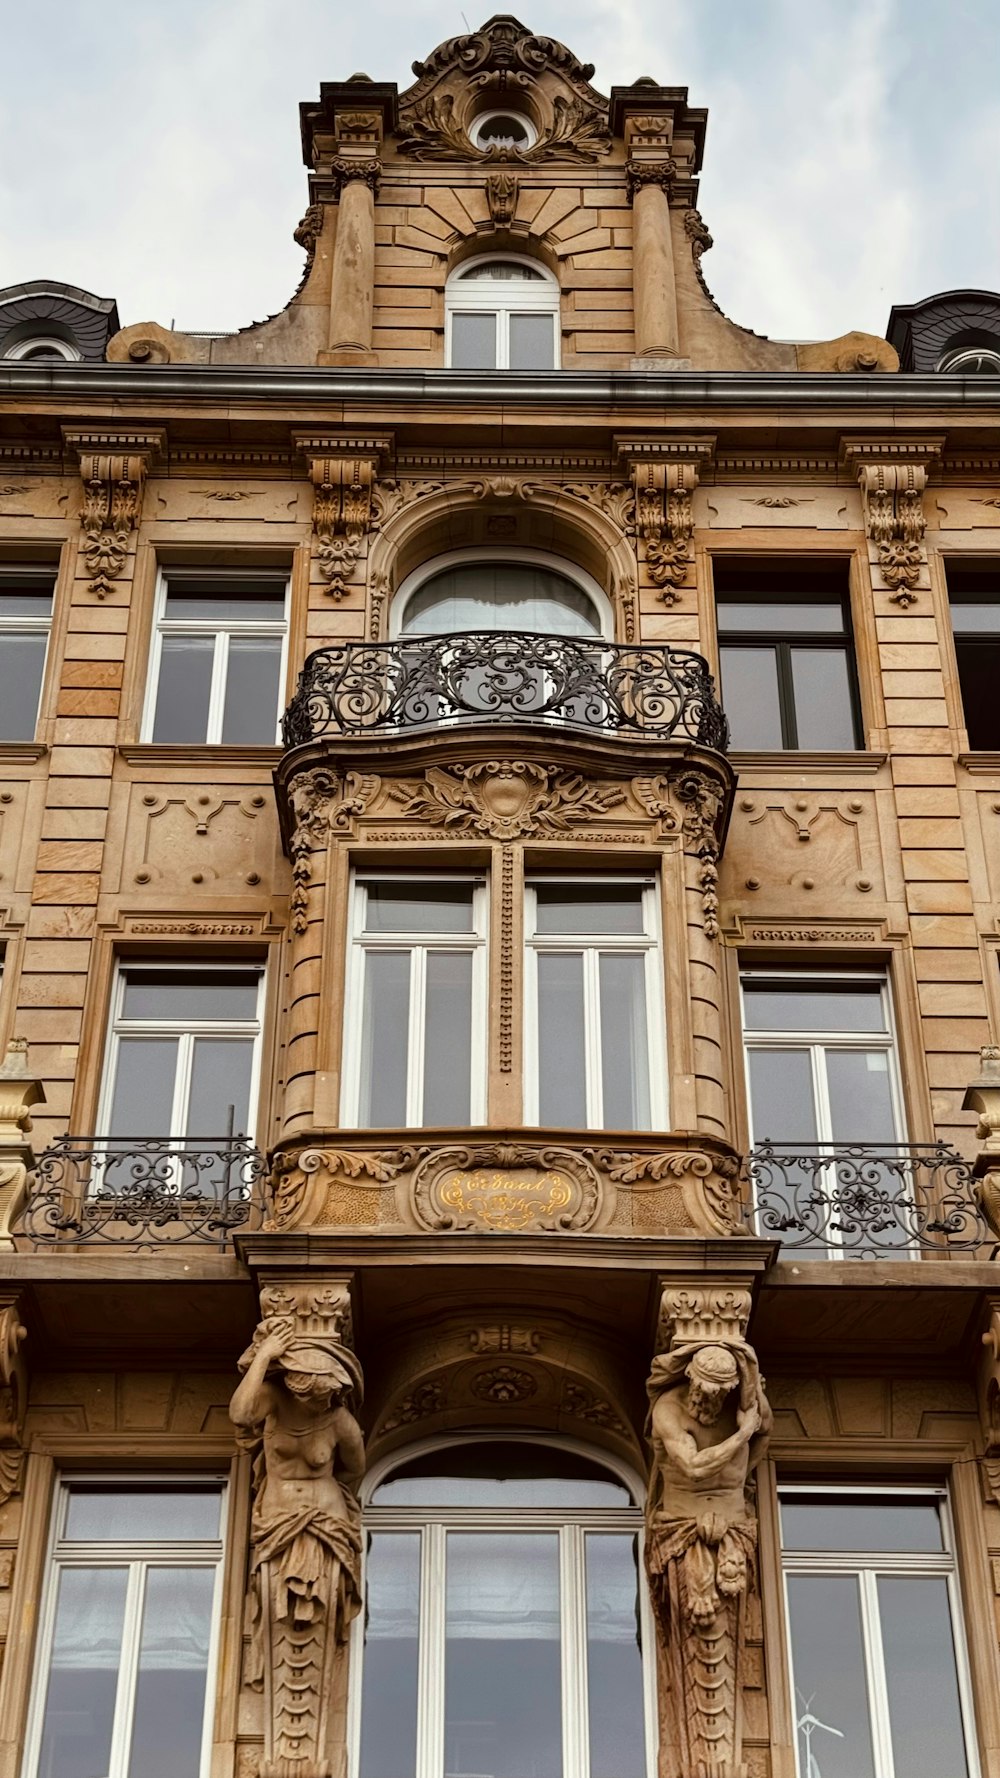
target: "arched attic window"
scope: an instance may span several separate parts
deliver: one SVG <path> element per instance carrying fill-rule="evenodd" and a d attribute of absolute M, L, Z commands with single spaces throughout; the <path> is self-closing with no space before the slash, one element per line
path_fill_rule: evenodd
<path fill-rule="evenodd" d="M 640 1572 L 639 1541 L 642 1517 L 635 1490 L 614 1462 L 571 1444 L 489 1436 L 402 1456 L 392 1473 L 374 1476 L 367 1508 L 366 1611 L 356 1630 L 361 1686 L 359 1778 L 386 1778 L 386 1774 L 441 1778 L 441 1773 L 489 1773 L 495 1778 L 563 1778 L 646 1778 L 653 1640 Z"/>
<path fill-rule="evenodd" d="M 938 366 L 938 371 L 966 375 L 1000 375 L 1000 337 L 995 346 L 979 345 L 967 345 L 947 351 Z"/>
<path fill-rule="evenodd" d="M 548 370 L 559 367 L 559 287 L 553 276 L 531 260 L 510 256 L 499 256 L 465 262 L 450 275 L 446 287 L 446 367 L 465 370 Z"/>
<path fill-rule="evenodd" d="M 569 635 L 596 639 L 610 634 L 611 615 L 606 597 L 590 576 L 557 558 L 519 547 L 510 547 L 502 551 L 474 550 L 453 552 L 414 572 L 399 587 L 394 606 L 395 629 L 400 636 L 457 634 L 474 631 L 525 631 L 545 635 Z"/>
<path fill-rule="evenodd" d="M 82 355 L 78 349 L 68 341 L 52 336 L 44 336 L 39 335 L 20 340 L 3 354 L 9 360 L 41 362 L 76 362 L 81 360 Z"/>

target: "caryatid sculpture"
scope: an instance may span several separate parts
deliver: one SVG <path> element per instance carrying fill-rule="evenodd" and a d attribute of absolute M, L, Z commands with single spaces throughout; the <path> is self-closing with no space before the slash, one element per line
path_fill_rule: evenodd
<path fill-rule="evenodd" d="M 353 1409 L 363 1395 L 359 1360 L 339 1336 L 350 1307 L 345 1293 L 262 1291 L 262 1317 L 251 1346 L 238 1363 L 244 1375 L 231 1400 L 230 1413 L 244 1446 L 254 1457 L 254 1498 L 251 1525 L 252 1642 L 246 1680 L 265 1694 L 265 1746 L 260 1778 L 336 1778 L 343 1759 L 331 1760 L 330 1713 L 337 1653 L 360 1606 L 361 1526 L 356 1489 L 364 1469 L 364 1442 Z"/>
<path fill-rule="evenodd" d="M 654 1360 L 647 1386 L 651 1404 L 648 1429 L 653 1458 L 647 1507 L 646 1558 L 651 1594 L 669 1673 L 677 1778 L 746 1778 L 738 1747 L 744 1596 L 753 1579 L 758 1527 L 746 1494 L 750 1478 L 765 1449 L 772 1421 L 755 1355 L 733 1325 L 733 1337 L 678 1341 Z"/>

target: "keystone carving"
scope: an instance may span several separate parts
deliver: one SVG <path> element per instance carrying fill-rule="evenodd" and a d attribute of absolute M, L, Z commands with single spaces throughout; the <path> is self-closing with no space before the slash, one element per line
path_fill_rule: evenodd
<path fill-rule="evenodd" d="M 691 497 L 697 485 L 701 464 L 711 457 L 715 445 L 712 439 L 664 440 L 660 439 L 617 439 L 619 457 L 628 464 L 635 498 L 635 520 L 637 531 L 644 544 L 648 572 L 665 603 L 672 606 L 692 564 L 694 523 Z"/>
<path fill-rule="evenodd" d="M 685 1775 L 712 1774 L 712 1778 L 747 1778 L 739 1747 L 738 1705 L 742 1684 L 745 1597 L 753 1580 L 758 1528 L 748 1494 L 754 1470 L 764 1454 L 772 1422 L 756 1356 L 744 1337 L 750 1303 L 747 1292 L 664 1292 L 663 1316 L 671 1332 L 669 1349 L 654 1359 L 647 1385 L 650 1407 L 646 1430 L 653 1456 L 646 1512 L 645 1556 L 652 1602 L 670 1678 L 668 1702 L 680 1771 Z M 707 1304 L 707 1296 L 730 1300 Z M 706 1310 L 713 1332 L 705 1331 Z"/>
<path fill-rule="evenodd" d="M 330 596 L 338 600 L 345 596 L 372 519 L 372 497 L 380 464 L 392 446 L 389 438 L 314 437 L 298 435 L 295 439 L 296 448 L 307 458 L 313 489 L 313 530 L 316 560 Z"/>
<path fill-rule="evenodd" d="M 842 444 L 843 460 L 855 468 L 861 492 L 866 533 L 875 551 L 879 570 L 890 591 L 890 600 L 905 608 L 917 601 L 916 587 L 927 558 L 924 546 L 926 522 L 922 499 L 931 465 L 941 457 L 942 439 L 920 441 L 845 439 Z"/>
<path fill-rule="evenodd" d="M 361 1520 L 356 1490 L 365 1468 L 364 1444 L 355 1411 L 363 1396 L 361 1367 L 350 1346 L 350 1301 L 346 1281 L 320 1288 L 313 1285 L 270 1286 L 261 1292 L 261 1317 L 251 1346 L 238 1361 L 243 1377 L 229 1405 L 240 1445 L 253 1455 L 254 1502 L 251 1523 L 251 1645 L 246 1674 L 251 1687 L 264 1692 L 265 1743 L 259 1778 L 330 1778 L 333 1771 L 331 1707 L 337 1658 L 360 1606 Z"/>
<path fill-rule="evenodd" d="M 100 600 L 106 597 L 125 566 L 130 538 L 140 516 L 144 484 L 152 458 L 163 448 L 163 431 L 129 434 L 102 433 L 64 429 L 65 442 L 78 456 L 84 492 L 81 516 L 82 552 L 92 591 Z"/>
<path fill-rule="evenodd" d="M 401 784 L 389 793 L 402 803 L 404 816 L 421 818 L 456 833 L 476 833 L 507 841 L 528 834 L 560 833 L 627 800 L 622 787 L 592 784 L 584 776 L 558 767 L 523 761 L 500 760 L 446 768 L 430 767 L 421 784 Z"/>
<path fill-rule="evenodd" d="M 519 182 L 515 175 L 507 170 L 489 174 L 486 181 L 486 193 L 491 223 L 495 229 L 509 228 L 513 222 L 519 194 Z"/>

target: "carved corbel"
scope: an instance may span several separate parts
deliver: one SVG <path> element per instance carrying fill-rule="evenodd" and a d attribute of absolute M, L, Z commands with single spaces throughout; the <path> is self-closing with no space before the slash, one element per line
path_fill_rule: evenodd
<path fill-rule="evenodd" d="M 755 1582 L 757 1522 L 752 1500 L 753 1473 L 765 1452 L 772 1420 L 755 1352 L 745 1339 L 751 1297 L 746 1289 L 664 1289 L 659 1323 L 666 1348 L 654 1358 L 647 1388 L 651 1407 L 646 1431 L 653 1454 L 646 1510 L 645 1558 L 654 1613 L 668 1675 L 667 1704 L 676 1769 L 684 1777 L 747 1778 L 740 1747 L 740 1700 L 743 1683 L 745 1597 Z"/>
<path fill-rule="evenodd" d="M 331 436 L 296 435 L 295 447 L 306 457 L 314 489 L 313 530 L 317 560 L 330 596 L 338 600 L 344 597 L 372 519 L 372 497 L 380 467 L 392 447 L 391 437 Z"/>
<path fill-rule="evenodd" d="M 24 1206 L 35 1161 L 33 1149 L 29 1139 L 31 1128 L 30 1107 L 46 1101 L 42 1083 L 28 1071 L 27 1039 L 15 1038 L 9 1042 L 5 1059 L 0 1068 L 0 1249 L 13 1249 L 12 1227 Z"/>
<path fill-rule="evenodd" d="M 625 438 L 616 440 L 620 460 L 628 466 L 634 492 L 636 529 L 643 541 L 648 571 L 664 602 L 672 606 L 692 564 L 694 523 L 691 499 L 703 464 L 713 456 L 715 438 L 676 440 Z"/>
<path fill-rule="evenodd" d="M 152 459 L 163 449 L 163 430 L 138 433 L 82 431 L 63 428 L 65 445 L 77 453 L 84 490 L 81 523 L 83 535 L 82 551 L 93 593 L 103 600 L 126 564 L 130 538 L 139 521 L 145 480 Z"/>
<path fill-rule="evenodd" d="M 917 601 L 916 588 L 927 560 L 924 545 L 926 522 L 922 499 L 930 468 L 940 457 L 944 441 L 940 438 L 916 440 L 904 439 L 882 440 L 855 438 L 842 440 L 842 461 L 855 469 L 861 491 L 866 533 L 873 551 L 873 560 L 890 592 L 890 600 L 905 608 Z"/>
<path fill-rule="evenodd" d="M 350 1279 L 339 1277 L 267 1284 L 261 1291 L 259 1322 L 251 1345 L 238 1362 L 243 1378 L 229 1404 L 239 1443 L 253 1457 L 254 1497 L 251 1525 L 251 1644 L 246 1667 L 248 1685 L 264 1693 L 264 1751 L 259 1778 L 327 1778 L 344 1768 L 346 1754 L 337 1725 L 343 1721 L 343 1659 L 350 1623 L 361 1607 L 361 1525 L 357 1489 L 365 1468 L 364 1444 L 356 1416 L 364 1393 L 361 1367 L 353 1350 Z"/>

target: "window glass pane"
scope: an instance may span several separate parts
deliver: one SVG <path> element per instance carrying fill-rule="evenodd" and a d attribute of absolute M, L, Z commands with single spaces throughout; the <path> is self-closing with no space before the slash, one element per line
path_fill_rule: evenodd
<path fill-rule="evenodd" d="M 895 1770 L 906 1778 L 941 1778 L 941 1774 L 962 1778 L 968 1771 L 958 1689 L 954 1643 L 947 1583 L 944 1577 L 880 1576 L 877 1583 Z"/>
<path fill-rule="evenodd" d="M 800 1778 L 815 1778 L 817 1771 L 825 1778 L 875 1778 L 863 1651 L 859 1591 L 856 1577 L 836 1575 L 793 1575 L 787 1578 L 794 1714 L 797 1727 Z"/>
<path fill-rule="evenodd" d="M 825 1053 L 831 1116 L 831 1132 L 835 1141 L 875 1143 L 895 1141 L 898 1136 L 892 1103 L 889 1053 L 885 1049 L 855 1050 L 829 1048 Z"/>
<path fill-rule="evenodd" d="M 48 638 L 46 634 L 15 634 L 0 628 L 0 742 L 34 739 Z"/>
<path fill-rule="evenodd" d="M 162 1137 L 177 1133 L 172 1130 L 172 1109 L 177 1063 L 178 1041 L 176 1037 L 143 1038 L 123 1037 L 118 1044 L 115 1079 L 108 1134 L 116 1138 Z M 122 1183 L 109 1179 L 108 1186 Z"/>
<path fill-rule="evenodd" d="M 837 984 L 755 982 L 744 980 L 745 1025 L 747 1029 L 767 1031 L 804 1030 L 821 1032 L 887 1032 L 883 986 L 880 982 Z"/>
<path fill-rule="evenodd" d="M 279 637 L 231 637 L 229 647 L 221 742 L 231 744 L 275 744 L 282 641 Z"/>
<path fill-rule="evenodd" d="M 52 585 L 27 579 L 22 582 L 16 578 L 10 579 L 6 578 L 0 579 L 0 620 L 19 617 L 28 617 L 43 619 L 51 616 L 53 605 L 54 590 Z"/>
<path fill-rule="evenodd" d="M 204 743 L 207 739 L 209 706 L 215 647 L 214 638 L 164 635 L 162 640 L 152 741 L 163 743 Z"/>
<path fill-rule="evenodd" d="M 147 1570 L 128 1778 L 199 1778 L 205 1710 L 205 1696 L 215 1574 L 213 1569 L 161 1567 Z"/>
<path fill-rule="evenodd" d="M 646 1129 L 650 1127 L 649 1059 L 644 956 L 610 952 L 602 954 L 599 959 L 601 1060 L 603 1092 L 603 1126 L 607 1129 Z"/>
<path fill-rule="evenodd" d="M 784 747 L 778 685 L 777 651 L 772 648 L 724 647 L 720 647 L 721 686 L 722 702 L 730 724 L 732 748 L 748 750 L 779 750 Z"/>
<path fill-rule="evenodd" d="M 167 621 L 190 621 L 219 623 L 260 622 L 283 622 L 285 617 L 285 581 L 267 580 L 237 584 L 210 579 L 170 577 L 163 615 Z"/>
<path fill-rule="evenodd" d="M 365 884 L 365 931 L 373 933 L 473 933 L 473 884 L 468 882 L 410 883 L 400 881 Z"/>
<path fill-rule="evenodd" d="M 753 600 L 739 601 L 720 598 L 717 602 L 718 625 L 720 633 L 743 632 L 789 634 L 840 634 L 845 632 L 845 610 L 840 602 L 796 602 Z"/>
<path fill-rule="evenodd" d="M 554 367 L 555 316 L 551 314 L 536 314 L 513 312 L 508 316 L 509 332 L 509 368 L 516 370 L 548 370 Z"/>
<path fill-rule="evenodd" d="M 956 641 L 956 654 L 964 718 L 971 750 L 1000 750 L 1000 715 L 997 708 L 996 690 L 1000 673 L 1000 641 L 967 639 Z"/>
<path fill-rule="evenodd" d="M 520 263 L 508 261 L 482 261 L 466 270 L 460 271 L 455 275 L 470 282 L 484 280 L 508 282 L 544 281 L 544 274 L 536 268 Z M 513 119 L 507 118 L 491 120 L 492 124 L 512 123 Z M 485 138 L 492 125 L 486 125 L 479 132 L 480 137 Z"/>
<path fill-rule="evenodd" d="M 629 1490 L 601 1467 L 576 1454 L 527 1442 L 512 1445 L 500 1440 L 481 1440 L 474 1444 L 453 1446 L 407 1462 L 374 1490 L 373 1504 L 398 1506 L 556 1507 L 568 1512 L 580 1507 L 633 1506 Z"/>
<path fill-rule="evenodd" d="M 406 1121 L 407 1074 L 411 955 L 409 951 L 373 952 L 366 954 L 362 1020 L 362 1053 L 359 1101 L 359 1124 L 372 1126 L 404 1125 Z"/>
<path fill-rule="evenodd" d="M 588 1534 L 586 1541 L 587 1654 L 589 1701 L 590 1778 L 645 1778 L 645 1760 L 642 1657 L 641 1648 L 636 1540 L 628 1536 Z"/>
<path fill-rule="evenodd" d="M 798 748 L 855 750 L 858 743 L 851 693 L 850 669 L 847 653 L 838 649 L 812 649 L 792 647 L 791 657 L 797 732 Z"/>
<path fill-rule="evenodd" d="M 127 969 L 122 1015 L 127 1019 L 177 1021 L 186 1023 L 209 1020 L 251 1020 L 256 1018 L 260 970 L 202 970 L 190 973 L 131 967 Z"/>
<path fill-rule="evenodd" d="M 451 368 L 477 370 L 491 370 L 496 368 L 496 314 L 488 312 L 456 313 L 452 317 Z"/>
<path fill-rule="evenodd" d="M 536 929 L 539 934 L 630 935 L 644 935 L 643 885 L 637 883 L 617 884 L 594 884 L 541 881 L 534 884 L 536 903 Z"/>
<path fill-rule="evenodd" d="M 428 952 L 426 959 L 424 1095 L 422 1121 L 428 1125 L 469 1122 L 471 1113 L 472 991 L 473 956 L 469 953 Z"/>
<path fill-rule="evenodd" d="M 538 1004 L 538 1086 L 539 1122 L 544 1125 L 587 1126 L 586 1059 L 584 1004 L 583 957 L 579 954 L 541 953 L 537 958 Z"/>
<path fill-rule="evenodd" d="M 416 1534 L 377 1534 L 370 1538 L 365 1567 L 366 1603 L 360 1755 L 360 1778 L 414 1778 L 416 1759 L 420 1537 Z"/>
<path fill-rule="evenodd" d="M 815 1141 L 817 1133 L 810 1051 L 803 1049 L 751 1049 L 748 1054 L 752 1125 L 754 1142 L 772 1141 L 783 1144 Z"/>
<path fill-rule="evenodd" d="M 102 1778 L 109 1770 L 128 1574 L 127 1568 L 64 1568 L 59 1576 L 56 1612 L 38 1772 L 46 1778 Z"/>
<path fill-rule="evenodd" d="M 953 630 L 957 633 L 967 633 L 980 634 L 1000 631 L 1000 598 L 978 601 L 955 600 L 951 605 L 951 618 Z"/>
<path fill-rule="evenodd" d="M 447 1541 L 445 1722 L 445 1774 L 490 1774 L 493 1778 L 562 1778 L 560 1626 L 558 1540 L 554 1534 L 450 1534 Z"/>
<path fill-rule="evenodd" d="M 101 1487 L 70 1490 L 64 1536 L 71 1541 L 192 1541 L 215 1540 L 220 1537 L 220 1515 L 221 1495 L 219 1489 L 134 1489 Z"/>
<path fill-rule="evenodd" d="M 186 1129 L 183 1133 L 189 1137 L 220 1137 L 229 1131 L 230 1107 L 234 1108 L 232 1130 L 237 1134 L 248 1135 L 254 1044 L 251 1038 L 199 1038 L 194 1042 L 191 1084 Z"/>
<path fill-rule="evenodd" d="M 846 1497 L 806 1498 L 784 1494 L 781 1499 L 782 1546 L 789 1550 L 935 1553 L 944 1548 L 939 1507 L 935 1501 L 917 1497 L 850 1498 Z"/>
<path fill-rule="evenodd" d="M 471 561 L 434 576 L 414 594 L 406 606 L 404 630 L 407 634 L 451 634 L 477 630 L 518 630 L 542 634 L 600 635 L 597 608 L 582 588 L 558 572 L 528 564 Z"/>

